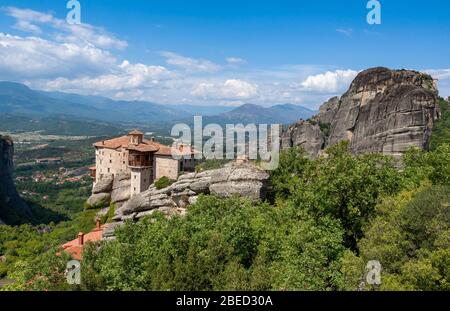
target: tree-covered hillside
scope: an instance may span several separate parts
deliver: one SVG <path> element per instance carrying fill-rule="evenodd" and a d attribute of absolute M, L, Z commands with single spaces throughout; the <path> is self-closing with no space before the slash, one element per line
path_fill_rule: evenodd
<path fill-rule="evenodd" d="M 346 142 L 328 149 L 327 156 L 314 160 L 307 159 L 301 149 L 289 149 L 282 154 L 279 167 L 271 176 L 272 192 L 269 201 L 256 203 L 239 198 L 221 199 L 206 195 L 189 208 L 188 216 L 167 218 L 157 213 L 138 223 L 128 223 L 117 232 L 117 240 L 103 243 L 102 247 L 88 247 L 82 263 L 82 284 L 72 289 L 95 290 L 337 290 L 377 289 L 364 283 L 364 268 L 369 259 L 379 259 L 383 268 L 381 289 L 448 290 L 450 248 L 448 241 L 449 226 L 450 176 L 448 161 L 450 157 L 450 145 L 443 144 L 431 152 L 412 150 L 405 156 L 403 170 L 396 169 L 391 158 L 379 155 L 352 156 L 348 151 Z M 18 269 L 8 275 L 17 281 L 5 288 L 42 290 L 71 289 L 61 276 L 63 271 L 56 273 L 50 266 L 64 268 L 64 258 L 48 253 L 16 263 Z"/>

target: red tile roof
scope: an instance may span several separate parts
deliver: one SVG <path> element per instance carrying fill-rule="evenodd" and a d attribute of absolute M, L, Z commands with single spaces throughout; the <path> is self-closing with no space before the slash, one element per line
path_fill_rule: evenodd
<path fill-rule="evenodd" d="M 94 143 L 94 146 L 100 148 L 116 149 L 123 148 L 130 150 L 134 150 L 142 152 L 155 152 L 156 155 L 172 156 L 172 147 L 161 144 L 157 142 L 151 140 L 143 139 L 142 143 L 138 144 L 139 145 L 130 144 L 130 136 L 134 131 L 127 135 L 107 140 L 101 141 Z M 193 154 L 198 152 L 188 145 L 184 145 L 182 149 L 178 148 L 175 152 L 179 155 L 188 155 Z"/>
<path fill-rule="evenodd" d="M 136 145 L 130 144 L 130 137 L 127 135 L 119 137 L 94 143 L 94 147 L 113 149 L 123 148 L 131 150 L 135 150 L 143 152 L 156 152 L 158 153 L 161 148 L 163 153 L 167 152 L 166 151 L 165 147 L 169 148 L 169 153 L 166 155 L 170 155 L 170 147 L 166 146 L 150 140 L 143 139 L 142 143 Z"/>
<path fill-rule="evenodd" d="M 135 129 L 135 130 L 132 131 L 128 134 L 131 135 L 143 135 L 143 133 Z"/>
<path fill-rule="evenodd" d="M 62 245 L 62 247 L 63 251 L 67 252 L 73 259 L 80 260 L 82 259 L 83 250 L 84 246 L 87 242 L 97 242 L 101 240 L 102 238 L 102 234 L 105 227 L 105 225 L 103 225 L 98 228 L 96 228 L 90 232 L 86 234 L 83 234 L 83 242 L 81 245 L 79 242 L 79 237 Z"/>

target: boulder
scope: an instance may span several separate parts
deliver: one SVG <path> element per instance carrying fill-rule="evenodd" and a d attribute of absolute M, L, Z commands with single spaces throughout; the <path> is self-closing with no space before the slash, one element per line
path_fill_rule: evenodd
<path fill-rule="evenodd" d="M 128 215 L 134 212 L 137 212 L 151 209 L 149 194 L 147 191 L 141 193 L 134 196 L 118 209 L 116 210 L 115 215 Z"/>
<path fill-rule="evenodd" d="M 193 192 L 198 193 L 205 193 L 209 192 L 209 187 L 211 184 L 211 177 L 203 177 L 193 182 L 189 187 Z"/>
<path fill-rule="evenodd" d="M 176 182 L 169 187 L 174 192 L 181 192 L 187 189 L 191 183 L 191 182 L 185 180 L 181 180 L 183 181 Z"/>
<path fill-rule="evenodd" d="M 254 180 L 248 181 L 233 181 L 217 183 L 210 186 L 210 192 L 221 197 L 230 197 L 235 195 L 251 199 L 252 200 L 258 200 L 263 198 L 265 194 L 264 186 L 263 182 Z"/>
<path fill-rule="evenodd" d="M 263 170 L 258 169 L 252 166 L 240 166 L 233 170 L 229 176 L 228 180 L 231 181 L 238 181 L 253 180 L 257 180 L 261 181 L 269 179 L 269 175 Z"/>
<path fill-rule="evenodd" d="M 92 192 L 94 194 L 111 192 L 113 184 L 113 180 L 114 180 L 112 176 L 107 176 L 97 181 L 94 186 Z"/>
<path fill-rule="evenodd" d="M 199 173 L 196 175 L 196 179 L 209 179 L 210 183 L 216 183 L 228 180 L 228 178 L 234 169 L 235 168 L 231 166 L 227 166 L 222 168 L 218 169 L 209 170 Z"/>
<path fill-rule="evenodd" d="M 130 199 L 131 193 L 131 181 L 130 179 L 126 179 L 118 180 L 114 179 L 113 188 L 112 192 L 111 193 L 111 198 L 112 202 L 122 202 L 127 200 Z"/>
<path fill-rule="evenodd" d="M 180 176 L 179 175 L 178 181 L 186 180 L 190 180 L 194 179 L 197 173 L 195 172 L 191 173 L 187 173 Z"/>
<path fill-rule="evenodd" d="M 110 204 L 111 196 L 109 193 L 98 193 L 90 196 L 87 201 L 87 204 L 92 207 L 104 207 Z"/>
<path fill-rule="evenodd" d="M 121 202 L 129 200 L 131 195 L 130 190 L 130 188 L 120 188 L 113 190 L 111 193 L 111 201 L 115 203 L 117 202 Z"/>

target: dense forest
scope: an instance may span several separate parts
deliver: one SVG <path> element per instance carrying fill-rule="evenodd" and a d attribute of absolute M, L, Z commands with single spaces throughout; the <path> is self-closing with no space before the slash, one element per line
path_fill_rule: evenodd
<path fill-rule="evenodd" d="M 278 169 L 270 173 L 270 194 L 264 202 L 251 202 L 242 198 L 235 197 L 224 200 L 210 195 L 201 196 L 196 204 L 190 206 L 187 216 L 176 216 L 167 218 L 157 212 L 136 223 L 130 222 L 116 231 L 117 240 L 87 246 L 82 264 L 82 285 L 67 285 L 64 273 L 68 257 L 55 255 L 59 244 L 74 237 L 77 230 L 85 231 L 93 227 L 95 210 L 87 210 L 76 213 L 71 221 L 53 224 L 50 232 L 27 225 L 16 227 L 0 226 L 0 251 L 7 259 L 0 267 L 15 282 L 2 288 L 13 290 L 450 290 L 450 132 L 449 104 L 441 99 L 441 117 L 432 136 L 430 151 L 410 149 L 399 163 L 390 157 L 377 154 L 353 155 L 348 151 L 348 144 L 343 142 L 328 149 L 325 155 L 317 159 L 308 159 L 302 149 L 293 148 L 282 152 Z M 382 266 L 382 285 L 370 285 L 365 282 L 365 270 L 368 260 L 379 260 Z"/>

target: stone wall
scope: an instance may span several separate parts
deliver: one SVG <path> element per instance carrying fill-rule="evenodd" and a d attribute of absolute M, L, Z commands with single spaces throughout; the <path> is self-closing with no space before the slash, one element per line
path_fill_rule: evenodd
<path fill-rule="evenodd" d="M 128 152 L 123 148 L 118 149 L 118 150 L 106 148 L 96 148 L 96 179 L 97 181 L 109 175 L 114 175 L 121 171 L 128 171 Z"/>
<path fill-rule="evenodd" d="M 163 156 L 155 156 L 154 164 L 155 172 L 155 180 L 157 180 L 162 177 L 165 176 L 169 178 L 170 179 L 176 180 L 179 174 L 179 161 L 171 157 Z"/>

